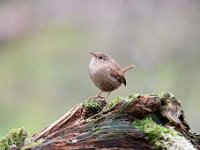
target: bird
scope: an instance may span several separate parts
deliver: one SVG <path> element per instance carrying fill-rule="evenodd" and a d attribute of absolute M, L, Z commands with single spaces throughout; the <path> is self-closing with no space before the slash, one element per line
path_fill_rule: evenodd
<path fill-rule="evenodd" d="M 94 84 L 100 89 L 100 93 L 96 96 L 94 97 L 101 98 L 102 98 L 101 94 L 104 92 L 106 92 L 108 93 L 106 97 L 107 99 L 110 94 L 113 91 L 119 88 L 121 84 L 125 84 L 123 85 L 126 86 L 126 82 L 125 75 L 128 71 L 129 70 L 136 66 L 134 65 L 129 65 L 123 68 L 110 56 L 102 52 L 90 52 L 90 53 L 92 56 L 91 60 L 89 64 L 89 69 L 88 67 L 90 77 Z"/>

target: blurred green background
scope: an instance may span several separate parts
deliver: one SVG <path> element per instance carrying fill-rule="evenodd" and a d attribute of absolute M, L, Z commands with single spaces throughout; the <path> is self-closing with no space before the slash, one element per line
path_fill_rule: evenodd
<path fill-rule="evenodd" d="M 163 1 L 155 0 L 112 0 L 108 1 L 104 0 L 98 1 L 86 0 L 7 0 L 2 0 L 0 3 L 0 113 L 0 137 L 6 134 L 10 129 L 24 126 L 32 134 L 42 129 L 63 115 L 72 107 L 90 97 L 96 95 L 99 91 L 93 84 L 90 79 L 88 73 L 88 66 L 91 57 L 88 51 L 102 51 L 111 55 L 118 62 L 123 66 L 134 63 L 137 66 L 127 74 L 127 87 L 121 87 L 110 95 L 110 101 L 116 96 L 126 96 L 132 93 L 159 93 L 163 91 L 171 91 L 182 103 L 186 118 L 193 131 L 200 133 L 200 51 L 200 1 L 196 0 L 167 0 Z"/>

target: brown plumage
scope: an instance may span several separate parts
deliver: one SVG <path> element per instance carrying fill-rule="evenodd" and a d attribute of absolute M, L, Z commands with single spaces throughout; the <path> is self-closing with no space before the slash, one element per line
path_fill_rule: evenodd
<path fill-rule="evenodd" d="M 120 68 L 122 67 L 111 57 L 101 52 L 90 52 L 92 55 L 93 56 L 89 65 L 89 73 L 91 78 L 94 83 L 101 91 L 97 96 L 98 97 L 100 97 L 101 93 L 104 92 L 108 92 L 107 98 L 112 91 L 117 89 L 122 83 L 126 86 L 126 80 L 124 76 L 127 72 L 129 70 L 134 67 L 134 65 L 130 65 L 124 68 Z"/>

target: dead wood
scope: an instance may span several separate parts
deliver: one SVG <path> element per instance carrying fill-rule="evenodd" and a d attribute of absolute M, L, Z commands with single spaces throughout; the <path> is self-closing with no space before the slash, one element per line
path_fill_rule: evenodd
<path fill-rule="evenodd" d="M 196 149 L 200 149 L 200 136 L 189 132 L 190 128 L 185 119 L 183 111 L 180 102 L 170 93 L 167 92 L 161 95 L 144 95 L 134 94 L 126 98 L 118 97 L 109 104 L 105 99 L 98 99 L 92 98 L 78 105 L 70 110 L 66 114 L 46 128 L 32 136 L 32 141 L 35 142 L 41 141 L 37 146 L 25 148 L 36 150 L 44 149 L 51 150 L 65 150 L 71 149 L 75 150 L 86 149 L 125 149 L 136 149 L 141 150 L 161 149 L 163 146 L 156 145 L 153 139 L 144 131 L 133 125 L 136 120 L 141 120 L 147 117 L 152 118 L 155 123 L 165 128 L 173 127 L 174 129 L 192 143 Z"/>

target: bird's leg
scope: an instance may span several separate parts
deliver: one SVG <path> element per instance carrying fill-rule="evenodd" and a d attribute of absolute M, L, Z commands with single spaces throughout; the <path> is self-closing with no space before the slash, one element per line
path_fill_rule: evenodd
<path fill-rule="evenodd" d="M 106 97 L 106 100 L 110 94 L 112 91 L 108 92 L 108 93 Z"/>
<path fill-rule="evenodd" d="M 97 95 L 89 98 L 90 99 L 104 99 L 106 98 L 100 95 L 104 92 L 103 91 L 99 91 L 101 92 Z"/>
<path fill-rule="evenodd" d="M 104 97 L 100 95 L 104 92 L 102 91 L 100 91 L 100 92 L 97 96 L 93 97 L 93 98 L 101 100 L 105 100 L 105 97 Z"/>
<path fill-rule="evenodd" d="M 101 95 L 103 92 L 104 91 L 100 91 L 100 93 L 95 97 L 101 97 Z"/>

